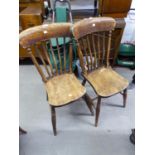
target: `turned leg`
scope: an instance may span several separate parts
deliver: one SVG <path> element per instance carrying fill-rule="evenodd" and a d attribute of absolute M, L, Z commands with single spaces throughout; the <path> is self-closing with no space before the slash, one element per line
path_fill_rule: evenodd
<path fill-rule="evenodd" d="M 23 134 L 24 134 L 28 133 L 20 127 L 19 128 L 19 132 Z"/>
<path fill-rule="evenodd" d="M 82 84 L 84 87 L 86 83 L 86 79 L 85 78 L 82 82 Z"/>
<path fill-rule="evenodd" d="M 126 88 L 123 92 L 123 107 L 126 107 L 127 93 L 127 89 Z"/>
<path fill-rule="evenodd" d="M 98 97 L 96 109 L 96 112 L 95 123 L 96 128 L 98 126 L 98 122 L 100 111 L 101 97 Z"/>
<path fill-rule="evenodd" d="M 46 92 L 46 99 L 48 102 L 48 94 Z"/>
<path fill-rule="evenodd" d="M 93 103 L 91 99 L 87 93 L 83 96 L 84 101 L 85 99 L 86 104 L 88 107 L 90 111 L 92 116 L 94 115 L 93 107 Z"/>
<path fill-rule="evenodd" d="M 56 126 L 56 116 L 55 107 L 51 106 L 51 111 L 52 123 L 54 135 L 55 137 L 57 135 Z"/>

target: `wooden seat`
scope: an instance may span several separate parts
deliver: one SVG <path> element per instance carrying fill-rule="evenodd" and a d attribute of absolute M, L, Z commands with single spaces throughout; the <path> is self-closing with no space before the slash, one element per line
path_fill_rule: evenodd
<path fill-rule="evenodd" d="M 82 97 L 85 101 L 92 115 L 93 115 L 92 103 L 90 97 L 86 94 L 86 90 L 74 75 L 73 72 L 73 52 L 72 50 L 73 42 L 71 30 L 72 23 L 53 23 L 51 24 L 47 24 L 38 26 L 25 30 L 20 33 L 20 45 L 27 50 L 27 51 L 38 71 L 44 83 L 46 89 L 48 102 L 51 108 L 51 111 L 53 130 L 55 136 L 57 134 L 56 125 L 56 113 L 55 108 L 66 105 Z M 32 49 L 34 48 L 37 55 L 41 62 L 40 63 L 33 54 Z M 58 43 L 61 37 L 61 45 Z M 53 44 L 53 38 L 55 40 L 55 44 Z"/>
<path fill-rule="evenodd" d="M 97 95 L 97 104 L 96 109 L 95 126 L 99 125 L 98 124 L 98 122 L 100 110 L 101 98 L 104 98 L 109 97 L 118 93 L 121 93 L 123 96 L 123 107 L 125 107 L 126 103 L 127 95 L 127 91 L 128 81 L 110 68 L 109 58 L 111 46 L 111 39 L 112 31 L 114 30 L 116 23 L 114 19 L 109 17 L 95 17 L 93 18 L 87 18 L 80 21 L 74 24 L 72 29 L 73 33 L 74 36 L 78 43 L 78 54 L 80 59 L 80 63 L 82 70 L 82 74 L 84 78 L 83 82 L 83 86 L 88 81 L 93 88 Z"/>
<path fill-rule="evenodd" d="M 97 94 L 100 96 L 104 97 L 108 97 L 123 91 L 128 86 L 128 82 L 125 78 L 121 76 L 116 72 L 110 68 L 109 68 L 102 67 L 90 73 L 86 76 L 85 77 L 93 87 Z"/>
<path fill-rule="evenodd" d="M 69 103 L 78 99 L 83 96 L 86 92 L 85 88 L 81 85 L 80 81 L 76 78 L 74 74 L 65 74 L 57 76 L 53 78 L 52 78 L 46 82 L 45 86 L 47 91 L 48 96 L 48 100 L 49 104 L 53 105 L 54 106 L 61 106 Z"/>

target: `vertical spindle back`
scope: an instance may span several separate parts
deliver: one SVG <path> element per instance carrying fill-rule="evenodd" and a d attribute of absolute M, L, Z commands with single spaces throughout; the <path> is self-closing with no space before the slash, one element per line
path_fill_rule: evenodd
<path fill-rule="evenodd" d="M 20 43 L 22 47 L 27 49 L 28 53 L 42 78 L 42 79 L 45 83 L 49 78 L 62 74 L 67 73 L 72 73 L 72 39 L 72 34 L 70 30 L 72 24 L 68 23 L 53 23 L 46 25 L 38 26 L 28 29 L 24 31 L 20 34 Z M 37 53 L 38 57 L 41 62 L 38 62 L 38 60 L 34 55 L 32 51 L 33 48 Z"/>
<path fill-rule="evenodd" d="M 74 24 L 73 29 L 72 27 L 73 34 L 78 43 L 78 53 L 80 60 L 81 65 L 83 73 L 85 74 L 90 72 L 104 65 L 107 66 L 109 66 L 109 58 L 111 43 L 111 33 L 115 26 L 115 21 L 113 18 L 103 17 L 99 17 L 95 18 L 90 18 L 82 20 Z"/>

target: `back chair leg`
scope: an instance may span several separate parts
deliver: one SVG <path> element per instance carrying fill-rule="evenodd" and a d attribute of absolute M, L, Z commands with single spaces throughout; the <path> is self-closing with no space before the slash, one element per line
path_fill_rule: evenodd
<path fill-rule="evenodd" d="M 96 128 L 98 125 L 98 123 L 100 111 L 101 97 L 99 95 L 98 97 L 96 109 L 96 112 L 95 123 Z"/>
<path fill-rule="evenodd" d="M 84 87 L 86 83 L 86 79 L 85 78 L 82 82 L 82 84 Z"/>
<path fill-rule="evenodd" d="M 91 99 L 87 93 L 83 96 L 83 98 L 85 101 L 90 111 L 92 116 L 94 116 L 93 105 L 93 103 Z"/>
<path fill-rule="evenodd" d="M 51 115 L 52 119 L 51 117 L 53 129 L 54 136 L 58 135 L 57 134 L 56 127 L 56 116 L 55 107 L 51 106 Z"/>
<path fill-rule="evenodd" d="M 127 89 L 126 88 L 123 92 L 123 107 L 126 107 L 127 93 Z"/>

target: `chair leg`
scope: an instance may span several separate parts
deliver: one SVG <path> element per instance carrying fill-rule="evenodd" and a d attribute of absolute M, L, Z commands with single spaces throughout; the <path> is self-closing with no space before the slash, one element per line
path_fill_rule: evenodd
<path fill-rule="evenodd" d="M 86 79 L 85 78 L 82 82 L 82 84 L 84 87 L 86 83 Z"/>
<path fill-rule="evenodd" d="M 83 96 L 84 101 L 85 99 L 86 104 L 88 107 L 90 111 L 92 116 L 94 116 L 93 105 L 93 103 L 91 99 L 87 93 Z"/>
<path fill-rule="evenodd" d="M 95 123 L 96 128 L 98 125 L 98 123 L 100 111 L 101 97 L 98 97 L 96 109 L 96 112 Z"/>
<path fill-rule="evenodd" d="M 46 92 L 46 99 L 48 102 L 48 94 Z"/>
<path fill-rule="evenodd" d="M 57 134 L 56 127 L 56 116 L 55 107 L 51 106 L 51 115 L 52 119 L 51 117 L 53 129 L 54 136 L 58 135 Z"/>
<path fill-rule="evenodd" d="M 126 107 L 127 93 L 127 89 L 126 88 L 123 92 L 123 107 Z"/>

